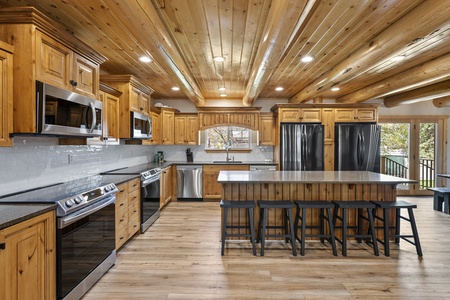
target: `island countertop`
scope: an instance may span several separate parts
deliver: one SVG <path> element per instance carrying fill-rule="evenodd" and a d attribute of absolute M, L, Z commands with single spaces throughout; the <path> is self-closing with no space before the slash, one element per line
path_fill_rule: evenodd
<path fill-rule="evenodd" d="M 417 183 L 417 181 L 366 171 L 220 171 L 217 182 L 222 183 L 327 183 L 370 184 L 374 183 L 381 184 L 394 184 Z"/>

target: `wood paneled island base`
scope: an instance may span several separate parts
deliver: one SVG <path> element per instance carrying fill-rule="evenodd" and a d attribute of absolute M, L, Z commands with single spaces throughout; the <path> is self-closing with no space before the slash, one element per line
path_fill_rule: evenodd
<path fill-rule="evenodd" d="M 221 171 L 217 181 L 223 185 L 223 200 L 239 201 L 244 200 L 288 200 L 292 201 L 299 200 L 324 200 L 329 201 L 336 200 L 351 201 L 358 200 L 395 201 L 397 196 L 396 185 L 406 183 L 418 183 L 416 181 L 365 171 Z M 249 221 L 245 210 L 232 210 L 228 215 L 227 224 L 238 225 Z M 268 213 L 268 223 L 276 225 L 283 225 L 281 210 L 274 209 Z M 314 210 L 308 217 L 307 224 L 319 225 L 319 210 Z M 357 225 L 356 212 L 349 214 L 349 225 Z M 254 222 L 256 229 L 260 218 L 258 206 L 255 210 Z M 318 233 L 318 229 L 308 229 L 310 233 Z M 341 237 L 340 230 L 336 229 L 336 236 Z M 393 214 L 389 217 L 393 224 Z"/>

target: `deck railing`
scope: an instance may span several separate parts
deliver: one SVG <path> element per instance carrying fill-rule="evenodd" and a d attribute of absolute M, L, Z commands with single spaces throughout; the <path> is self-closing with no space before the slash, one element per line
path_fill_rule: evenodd
<path fill-rule="evenodd" d="M 402 178 L 408 178 L 408 167 L 404 164 L 408 157 L 402 158 L 403 164 L 397 160 L 395 160 L 388 156 L 382 156 L 381 173 Z M 429 187 L 434 187 L 435 183 L 435 159 L 429 159 L 421 158 L 419 161 L 420 170 L 419 189 L 425 189 Z"/>

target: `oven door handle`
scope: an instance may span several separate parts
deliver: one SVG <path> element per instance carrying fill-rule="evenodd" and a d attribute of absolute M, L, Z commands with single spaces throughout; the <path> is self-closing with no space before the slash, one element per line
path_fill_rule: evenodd
<path fill-rule="evenodd" d="M 152 178 L 146 181 L 141 182 L 141 187 L 145 187 L 150 184 L 157 181 L 158 180 L 160 180 L 160 176 L 158 176 L 153 178 Z"/>
<path fill-rule="evenodd" d="M 57 229 L 61 229 L 81 219 L 102 209 L 107 206 L 115 203 L 116 201 L 116 197 L 114 196 L 99 201 L 87 207 L 67 216 L 58 219 Z"/>

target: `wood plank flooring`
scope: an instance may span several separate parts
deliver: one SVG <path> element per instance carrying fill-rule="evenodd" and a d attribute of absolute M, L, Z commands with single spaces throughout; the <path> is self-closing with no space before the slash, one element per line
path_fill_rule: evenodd
<path fill-rule="evenodd" d="M 398 197 L 418 205 L 415 213 L 424 256 L 420 259 L 416 254 L 414 246 L 404 241 L 398 245 L 391 243 L 391 257 L 385 257 L 380 244 L 380 257 L 374 256 L 371 248 L 353 243 L 349 245 L 348 256 L 333 256 L 329 245 L 314 241 L 308 242 L 305 256 L 294 257 L 288 246 L 276 241 L 268 242 L 264 257 L 258 256 L 253 256 L 250 243 L 228 242 L 224 257 L 220 255 L 220 209 L 218 203 L 208 202 L 173 202 L 163 209 L 160 217 L 149 229 L 126 244 L 118 254 L 116 265 L 85 295 L 84 300 L 97 299 L 450 299 L 450 215 L 432 210 L 432 197 Z M 402 232 L 408 230 L 407 226 L 403 226 Z"/>

